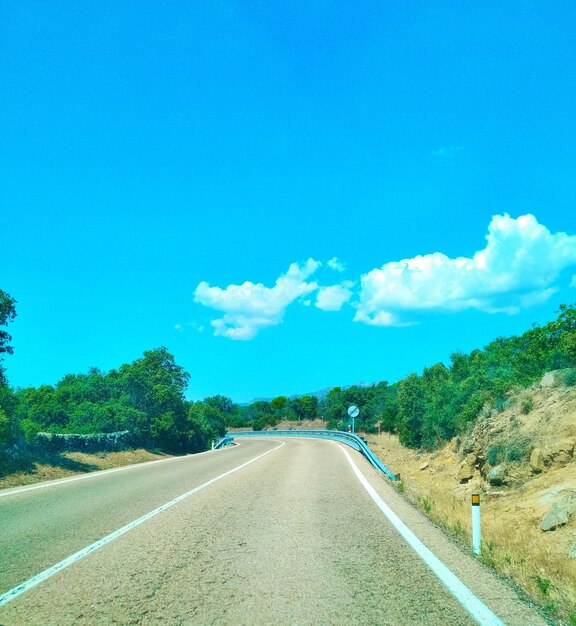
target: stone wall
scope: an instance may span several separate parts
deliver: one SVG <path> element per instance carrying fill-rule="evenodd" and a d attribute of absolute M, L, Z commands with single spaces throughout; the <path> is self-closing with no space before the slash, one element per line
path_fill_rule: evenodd
<path fill-rule="evenodd" d="M 121 431 L 110 433 L 100 433 L 83 435 L 79 434 L 61 434 L 45 433 L 41 432 L 37 434 L 34 444 L 37 449 L 41 452 L 53 453 L 64 452 L 89 452 L 87 453 L 120 451 L 132 447 L 132 439 L 129 431 Z"/>

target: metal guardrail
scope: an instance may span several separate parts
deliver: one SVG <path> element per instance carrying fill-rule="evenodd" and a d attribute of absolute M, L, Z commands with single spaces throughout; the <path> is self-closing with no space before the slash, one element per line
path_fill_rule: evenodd
<path fill-rule="evenodd" d="M 269 430 L 267 431 L 259 431 L 229 432 L 227 436 L 233 438 L 270 436 L 271 437 L 303 437 L 310 438 L 327 439 L 343 443 L 353 448 L 363 454 L 366 458 L 375 468 L 384 473 L 393 481 L 397 480 L 399 476 L 391 472 L 370 449 L 364 440 L 355 434 L 340 431 L 330 430 Z"/>
<path fill-rule="evenodd" d="M 218 449 L 232 444 L 234 438 L 230 435 L 232 434 L 227 434 L 219 440 L 214 444 L 212 449 Z"/>

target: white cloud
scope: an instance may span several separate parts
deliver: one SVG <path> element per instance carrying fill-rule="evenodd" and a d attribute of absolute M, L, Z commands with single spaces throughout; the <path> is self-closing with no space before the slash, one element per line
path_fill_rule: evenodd
<path fill-rule="evenodd" d="M 174 329 L 180 332 L 184 331 L 183 330 L 183 328 L 182 324 L 178 323 L 174 325 Z"/>
<path fill-rule="evenodd" d="M 317 283 L 306 281 L 322 264 L 311 258 L 302 265 L 295 263 L 291 264 L 286 274 L 280 276 L 273 287 L 269 288 L 260 283 L 256 284 L 248 281 L 240 285 L 230 285 L 223 289 L 219 287 L 212 287 L 204 280 L 198 285 L 194 293 L 194 301 L 225 313 L 222 317 L 211 322 L 215 334 L 238 340 L 248 340 L 254 338 L 260 329 L 281 323 L 287 307 L 296 300 L 318 289 Z"/>
<path fill-rule="evenodd" d="M 315 305 L 318 308 L 325 311 L 339 311 L 345 303 L 349 301 L 352 296 L 351 288 L 353 287 L 354 283 L 350 281 L 344 281 L 342 284 L 319 288 Z"/>
<path fill-rule="evenodd" d="M 336 271 L 340 272 L 344 272 L 346 268 L 346 265 L 336 257 L 332 257 L 327 263 L 328 266 Z"/>
<path fill-rule="evenodd" d="M 404 311 L 433 310 L 457 311 L 473 308 L 488 312 L 517 312 L 519 308 L 544 301 L 554 293 L 553 283 L 564 269 L 576 263 L 576 237 L 561 233 L 553 234 L 532 215 L 525 215 L 515 219 L 506 214 L 493 217 L 488 228 L 487 245 L 470 258 L 460 257 L 453 259 L 439 252 L 388 263 L 361 276 L 361 292 L 354 320 L 373 325 L 403 325 L 399 314 Z"/>

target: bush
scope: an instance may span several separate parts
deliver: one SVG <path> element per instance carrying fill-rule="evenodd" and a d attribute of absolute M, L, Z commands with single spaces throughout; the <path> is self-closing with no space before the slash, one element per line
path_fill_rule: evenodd
<path fill-rule="evenodd" d="M 505 453 L 503 444 L 499 443 L 498 444 L 494 444 L 488 447 L 486 454 L 486 459 L 489 465 L 494 466 L 498 465 L 503 461 L 505 457 Z"/>
<path fill-rule="evenodd" d="M 21 421 L 21 426 L 22 430 L 25 440 L 29 443 L 33 443 L 36 439 L 37 435 L 41 429 L 41 425 L 31 419 L 27 418 Z"/>
<path fill-rule="evenodd" d="M 500 441 L 488 447 L 486 454 L 486 461 L 493 467 L 504 462 L 517 462 L 527 457 L 532 444 L 528 438 L 517 436 L 505 442 Z"/>
<path fill-rule="evenodd" d="M 524 398 L 521 403 L 521 410 L 522 414 L 529 414 L 533 408 L 534 407 L 534 403 L 533 399 L 531 396 Z"/>
<path fill-rule="evenodd" d="M 507 405 L 507 401 L 506 397 L 502 396 L 498 396 L 494 402 L 494 403 L 493 407 L 496 412 L 500 413 L 504 411 L 506 409 Z"/>
<path fill-rule="evenodd" d="M 563 377 L 564 381 L 564 384 L 569 387 L 575 386 L 576 384 L 576 369 L 570 369 L 572 370 L 566 372 Z"/>

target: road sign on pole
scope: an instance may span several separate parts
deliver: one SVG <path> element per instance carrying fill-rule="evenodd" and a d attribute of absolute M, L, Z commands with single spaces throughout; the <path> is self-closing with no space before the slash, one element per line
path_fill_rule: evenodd
<path fill-rule="evenodd" d="M 351 405 L 348 409 L 348 413 L 351 418 L 352 418 L 352 432 L 354 435 L 355 431 L 355 419 L 359 414 L 360 411 L 356 405 Z"/>

